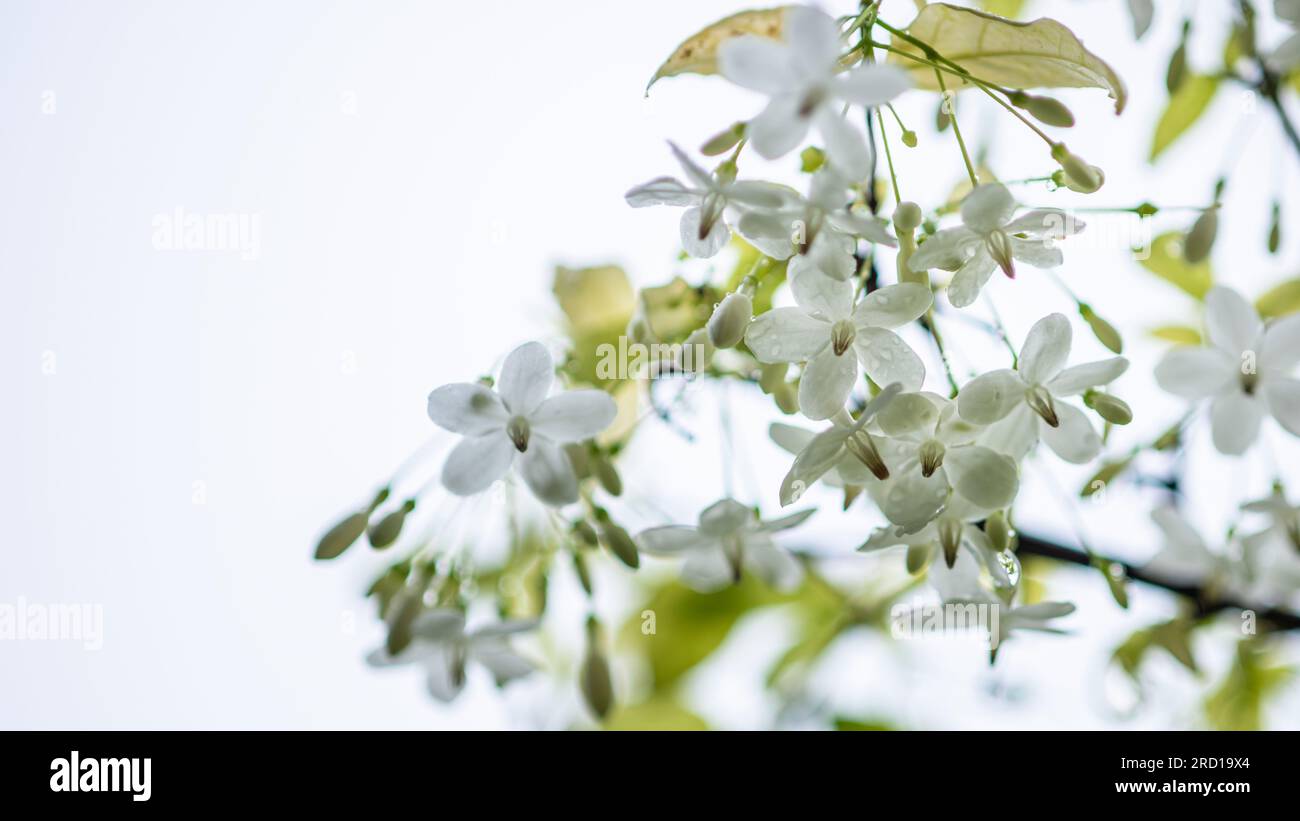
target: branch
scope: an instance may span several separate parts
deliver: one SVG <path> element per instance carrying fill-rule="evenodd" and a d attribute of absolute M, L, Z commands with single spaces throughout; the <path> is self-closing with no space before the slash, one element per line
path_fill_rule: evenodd
<path fill-rule="evenodd" d="M 1184 583 L 1124 562 L 1115 562 L 1123 567 L 1128 578 L 1187 598 L 1196 606 L 1196 616 L 1209 616 L 1225 610 L 1249 611 L 1256 613 L 1259 619 L 1278 630 L 1300 630 L 1300 615 L 1285 609 L 1270 607 L 1261 607 L 1230 597 L 1218 597 L 1204 587 Z M 1021 556 L 1035 556 L 1091 568 L 1094 562 L 1084 552 L 1020 532 L 1017 554 Z"/>

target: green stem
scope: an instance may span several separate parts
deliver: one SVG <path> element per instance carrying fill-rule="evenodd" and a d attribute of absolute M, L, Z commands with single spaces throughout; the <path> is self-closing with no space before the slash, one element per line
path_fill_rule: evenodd
<path fill-rule="evenodd" d="M 894 165 L 892 161 L 892 155 L 888 138 L 885 127 L 884 120 L 878 107 L 876 113 L 888 168 L 891 180 L 892 188 L 896 204 L 903 202 Z"/>
<path fill-rule="evenodd" d="M 950 119 L 972 186 L 977 187 L 979 182 L 960 128 L 957 115 L 943 79 L 942 71 L 936 67 L 935 73 L 945 105 L 947 106 Z"/>

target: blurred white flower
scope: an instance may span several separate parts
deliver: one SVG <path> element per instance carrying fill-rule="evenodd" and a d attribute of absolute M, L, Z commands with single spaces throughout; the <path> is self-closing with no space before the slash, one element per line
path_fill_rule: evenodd
<path fill-rule="evenodd" d="M 1014 588 L 1019 581 L 1020 565 L 1013 552 L 997 552 L 983 531 L 973 523 L 984 518 L 989 512 L 957 499 L 935 519 L 917 531 L 897 525 L 877 529 L 858 550 L 862 552 L 873 552 L 900 546 L 907 548 L 906 566 L 909 572 L 914 574 L 930 567 L 929 579 L 945 601 L 978 599 L 984 590 L 979 581 L 978 568 L 985 567 L 997 588 Z M 977 564 L 958 566 L 963 552 L 967 553 Z"/>
<path fill-rule="evenodd" d="M 909 266 L 917 273 L 933 267 L 956 272 L 947 288 L 949 302 L 958 309 L 973 304 L 995 269 L 1000 267 L 1007 277 L 1015 277 L 1015 260 L 1043 269 L 1061 265 L 1062 255 L 1055 243 L 1084 229 L 1084 224 L 1059 209 L 1037 209 L 1012 220 L 1017 204 L 1008 189 L 999 182 L 979 185 L 965 197 L 961 205 L 962 227 L 941 230 L 924 242 L 910 257 Z"/>
<path fill-rule="evenodd" d="M 1292 69 L 1300 65 L 1300 32 L 1294 32 L 1278 46 L 1267 59 L 1270 69 L 1281 75 L 1285 75 Z M 1275 0 L 1274 8 L 1276 16 L 1281 20 L 1290 24 L 1293 28 L 1300 27 L 1300 0 Z"/>
<path fill-rule="evenodd" d="M 441 475 L 443 486 L 456 495 L 468 496 L 484 490 L 508 472 L 516 454 L 520 454 L 520 475 L 538 499 L 554 507 L 578 500 L 576 473 L 561 444 L 589 439 L 610 425 L 618 412 L 613 399 L 603 391 L 587 389 L 566 392 L 547 399 L 555 375 L 552 358 L 542 344 L 532 341 L 515 349 L 505 360 L 496 392 L 482 384 L 460 383 L 438 387 L 428 397 L 428 414 L 437 425 L 464 437 L 447 458 Z"/>
<path fill-rule="evenodd" d="M 675 525 L 647 529 L 636 537 L 643 552 L 660 556 L 684 556 L 681 574 L 684 583 L 699 592 L 710 592 L 740 581 L 744 571 L 748 570 L 779 591 L 791 589 L 802 579 L 802 568 L 795 558 L 777 546 L 770 534 L 797 526 L 813 514 L 815 510 L 802 511 L 771 521 L 760 520 L 756 511 L 731 499 L 722 499 L 700 513 L 698 527 Z"/>
<path fill-rule="evenodd" d="M 761 181 L 737 181 L 725 174 L 719 175 L 710 174 L 673 143 L 669 146 L 686 174 L 688 185 L 670 176 L 659 177 L 628 191 L 624 197 L 630 206 L 639 207 L 666 205 L 686 207 L 680 222 L 680 236 L 683 247 L 692 257 L 707 258 L 716 255 L 730 240 L 730 231 L 724 218 L 724 212 L 730 205 L 761 209 L 774 209 L 797 199 L 795 192 L 775 184 Z"/>
<path fill-rule="evenodd" d="M 871 107 L 887 102 L 911 86 L 907 73 L 893 65 L 865 64 L 846 72 L 836 73 L 843 46 L 835 19 L 815 8 L 798 5 L 788 10 L 784 23 L 784 42 L 751 35 L 730 39 L 719 48 L 719 73 L 735 84 L 770 96 L 766 108 L 748 123 L 747 136 L 757 152 L 768 160 L 780 157 L 799 146 L 814 123 L 819 130 L 832 163 L 857 180 L 869 174 L 870 152 L 861 134 L 845 120 L 841 108 L 848 103 Z"/>
<path fill-rule="evenodd" d="M 797 307 L 773 308 L 754 319 L 745 334 L 746 345 L 762 363 L 806 362 L 799 389 L 799 407 L 812 420 L 827 420 L 842 410 L 862 367 L 877 385 L 900 383 L 904 390 L 917 390 L 924 380 L 925 368 L 917 354 L 892 330 L 918 318 L 930 307 L 932 296 L 928 288 L 911 282 L 880 288 L 853 305 L 853 282 L 835 280 L 815 272 L 807 272 L 790 282 Z"/>
<path fill-rule="evenodd" d="M 377 667 L 416 664 L 426 668 L 428 691 L 439 701 L 449 702 L 457 696 L 465 684 L 467 662 L 472 660 L 488 669 L 499 686 L 536 670 L 535 664 L 514 651 L 510 643 L 510 636 L 535 629 L 538 624 L 535 620 L 506 621 L 467 632 L 464 614 L 455 609 L 443 608 L 423 612 L 412 622 L 412 642 L 394 657 L 382 646 L 367 657 L 367 663 Z"/>
<path fill-rule="evenodd" d="M 1111 382 L 1126 372 L 1129 362 L 1122 356 L 1065 368 L 1072 342 L 1072 329 L 1064 314 L 1054 313 L 1034 323 L 1019 354 L 1018 370 L 1002 369 L 983 374 L 965 385 L 957 395 L 960 417 L 976 424 L 991 426 L 979 439 L 982 444 L 1018 460 L 1032 448 L 1040 436 L 1057 455 L 1068 462 L 1082 464 L 1096 457 L 1101 449 L 1101 440 L 1082 410 L 1059 399 L 1081 394 L 1090 388 Z"/>
<path fill-rule="evenodd" d="M 1236 455 L 1244 453 L 1256 439 L 1265 413 L 1269 413 L 1289 432 L 1300 437 L 1300 381 L 1289 376 L 1300 361 L 1300 315 L 1290 315 L 1264 325 L 1254 307 L 1236 291 L 1219 285 L 1207 292 L 1205 318 L 1210 347 L 1180 347 L 1169 352 L 1155 368 L 1155 379 L 1163 390 L 1193 401 L 1213 397 L 1210 410 L 1214 445 L 1223 454 Z"/>

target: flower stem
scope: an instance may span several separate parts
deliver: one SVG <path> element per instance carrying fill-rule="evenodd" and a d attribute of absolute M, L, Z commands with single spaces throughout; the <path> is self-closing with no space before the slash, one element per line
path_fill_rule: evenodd
<path fill-rule="evenodd" d="M 935 74 L 944 100 L 943 105 L 947 106 L 950 119 L 962 156 L 969 177 L 973 187 L 977 187 L 979 182 L 960 128 L 957 115 L 950 96 L 943 79 L 942 71 L 936 67 Z"/>
<path fill-rule="evenodd" d="M 883 117 L 880 112 L 880 108 L 876 108 L 876 115 L 888 168 L 890 175 L 892 187 L 896 205 L 902 202 L 900 189 L 894 165 L 892 161 L 892 155 Z"/>

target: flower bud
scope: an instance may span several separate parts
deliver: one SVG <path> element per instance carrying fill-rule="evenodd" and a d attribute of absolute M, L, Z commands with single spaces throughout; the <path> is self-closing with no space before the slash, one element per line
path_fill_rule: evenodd
<path fill-rule="evenodd" d="M 1175 94 L 1186 78 L 1186 42 L 1181 42 L 1172 54 L 1166 72 L 1166 87 L 1169 94 Z"/>
<path fill-rule="evenodd" d="M 1122 400 L 1110 394 L 1089 390 L 1084 395 L 1084 404 L 1096 411 L 1104 420 L 1117 425 L 1127 425 L 1132 421 L 1133 417 L 1130 407 Z"/>
<path fill-rule="evenodd" d="M 923 571 L 929 563 L 930 559 L 930 545 L 910 545 L 907 550 L 905 563 L 906 569 L 909 574 L 915 575 Z"/>
<path fill-rule="evenodd" d="M 1083 159 L 1069 151 L 1064 143 L 1055 143 L 1052 148 L 1051 155 L 1061 166 L 1067 176 L 1067 187 L 1082 193 L 1092 193 L 1099 189 L 1104 181 L 1104 176 L 1099 169 L 1086 163 Z"/>
<path fill-rule="evenodd" d="M 698 328 L 690 334 L 682 344 L 678 354 L 676 363 L 679 369 L 687 373 L 699 374 L 707 370 L 711 362 L 715 349 L 708 332 L 707 328 Z"/>
<path fill-rule="evenodd" d="M 1107 348 L 1116 354 L 1121 354 L 1123 350 L 1123 340 L 1117 329 L 1107 321 L 1095 313 L 1089 304 L 1080 303 L 1078 307 L 1080 314 L 1088 324 L 1096 337 Z"/>
<path fill-rule="evenodd" d="M 1196 264 L 1206 259 L 1210 252 L 1217 235 L 1218 222 L 1216 205 L 1205 210 L 1197 219 L 1188 232 L 1184 241 L 1183 250 L 1184 259 L 1189 263 Z"/>
<path fill-rule="evenodd" d="M 588 566 L 585 558 L 583 554 L 579 552 L 572 553 L 575 572 L 578 577 L 581 586 L 587 595 L 591 596 L 593 592 L 593 586 Z"/>
<path fill-rule="evenodd" d="M 585 701 L 596 717 L 602 719 L 610 712 L 614 701 L 612 679 L 608 662 L 599 646 L 599 625 L 593 617 L 588 620 L 588 633 L 587 650 L 580 673 L 580 685 Z"/>
<path fill-rule="evenodd" d="M 902 134 L 901 139 L 905 146 L 912 148 L 916 147 L 918 143 L 918 138 L 914 131 L 908 130 L 904 130 Z"/>
<path fill-rule="evenodd" d="M 1074 126 L 1075 119 L 1071 111 L 1061 102 L 1053 98 L 1042 96 L 1031 95 L 1017 90 L 1008 97 L 1012 104 L 1029 112 L 1034 118 L 1047 125 L 1065 128 Z"/>
<path fill-rule="evenodd" d="M 594 475 L 606 492 L 613 496 L 620 496 L 622 491 L 621 477 L 612 462 L 602 455 L 594 455 L 591 461 Z"/>
<path fill-rule="evenodd" d="M 947 98 L 941 98 L 936 111 L 935 120 L 935 127 L 938 132 L 943 132 L 948 128 L 951 122 L 951 116 L 948 109 L 950 103 Z"/>
<path fill-rule="evenodd" d="M 753 303 L 751 298 L 744 293 L 734 292 L 726 296 L 713 312 L 707 324 L 709 336 L 714 346 L 725 349 L 733 347 L 741 341 L 753 315 Z"/>
<path fill-rule="evenodd" d="M 825 156 L 822 150 L 813 146 L 809 146 L 802 151 L 800 155 L 801 163 L 801 170 L 805 173 L 814 173 L 822 167 L 825 161 Z"/>
<path fill-rule="evenodd" d="M 779 389 L 773 391 L 773 397 L 777 406 L 784 415 L 793 415 L 799 411 L 798 390 L 796 384 L 788 382 L 782 384 Z"/>
<path fill-rule="evenodd" d="M 986 520 L 984 526 L 985 533 L 995 551 L 999 553 L 1006 551 L 1011 545 L 1011 528 L 1004 511 L 999 510 L 990 515 Z"/>
<path fill-rule="evenodd" d="M 398 509 L 391 512 L 382 518 L 368 530 L 368 539 L 372 547 L 379 549 L 386 548 L 395 542 L 401 533 L 406 515 L 415 508 L 416 503 L 414 499 L 407 499 Z"/>
<path fill-rule="evenodd" d="M 572 530 L 575 536 L 588 547 L 594 547 L 598 545 L 598 537 L 594 528 L 584 519 L 575 520 L 572 526 Z"/>
<path fill-rule="evenodd" d="M 789 368 L 788 363 L 762 364 L 758 381 L 760 387 L 765 394 L 772 394 L 783 384 Z"/>
<path fill-rule="evenodd" d="M 744 137 L 746 129 L 746 122 L 737 122 L 727 129 L 708 139 L 700 149 L 701 153 L 707 156 L 717 156 L 731 149 Z"/>
<path fill-rule="evenodd" d="M 893 222 L 896 229 L 901 233 L 912 233 L 920 226 L 923 220 L 923 213 L 920 207 L 915 202 L 905 201 L 898 204 L 893 215 Z"/>
<path fill-rule="evenodd" d="M 349 548 L 366 530 L 368 519 L 368 512 L 357 512 L 341 520 L 322 536 L 315 551 L 314 558 L 318 560 L 326 560 L 336 558 Z"/>
<path fill-rule="evenodd" d="M 639 555 L 635 543 L 625 529 L 609 519 L 608 514 L 601 509 L 597 513 L 600 541 L 609 551 L 628 567 L 635 569 L 639 566 Z"/>
<path fill-rule="evenodd" d="M 1271 224 L 1268 236 L 1267 247 L 1270 254 L 1276 254 L 1280 247 L 1281 233 L 1280 210 L 1280 203 L 1274 201 L 1272 208 Z"/>

